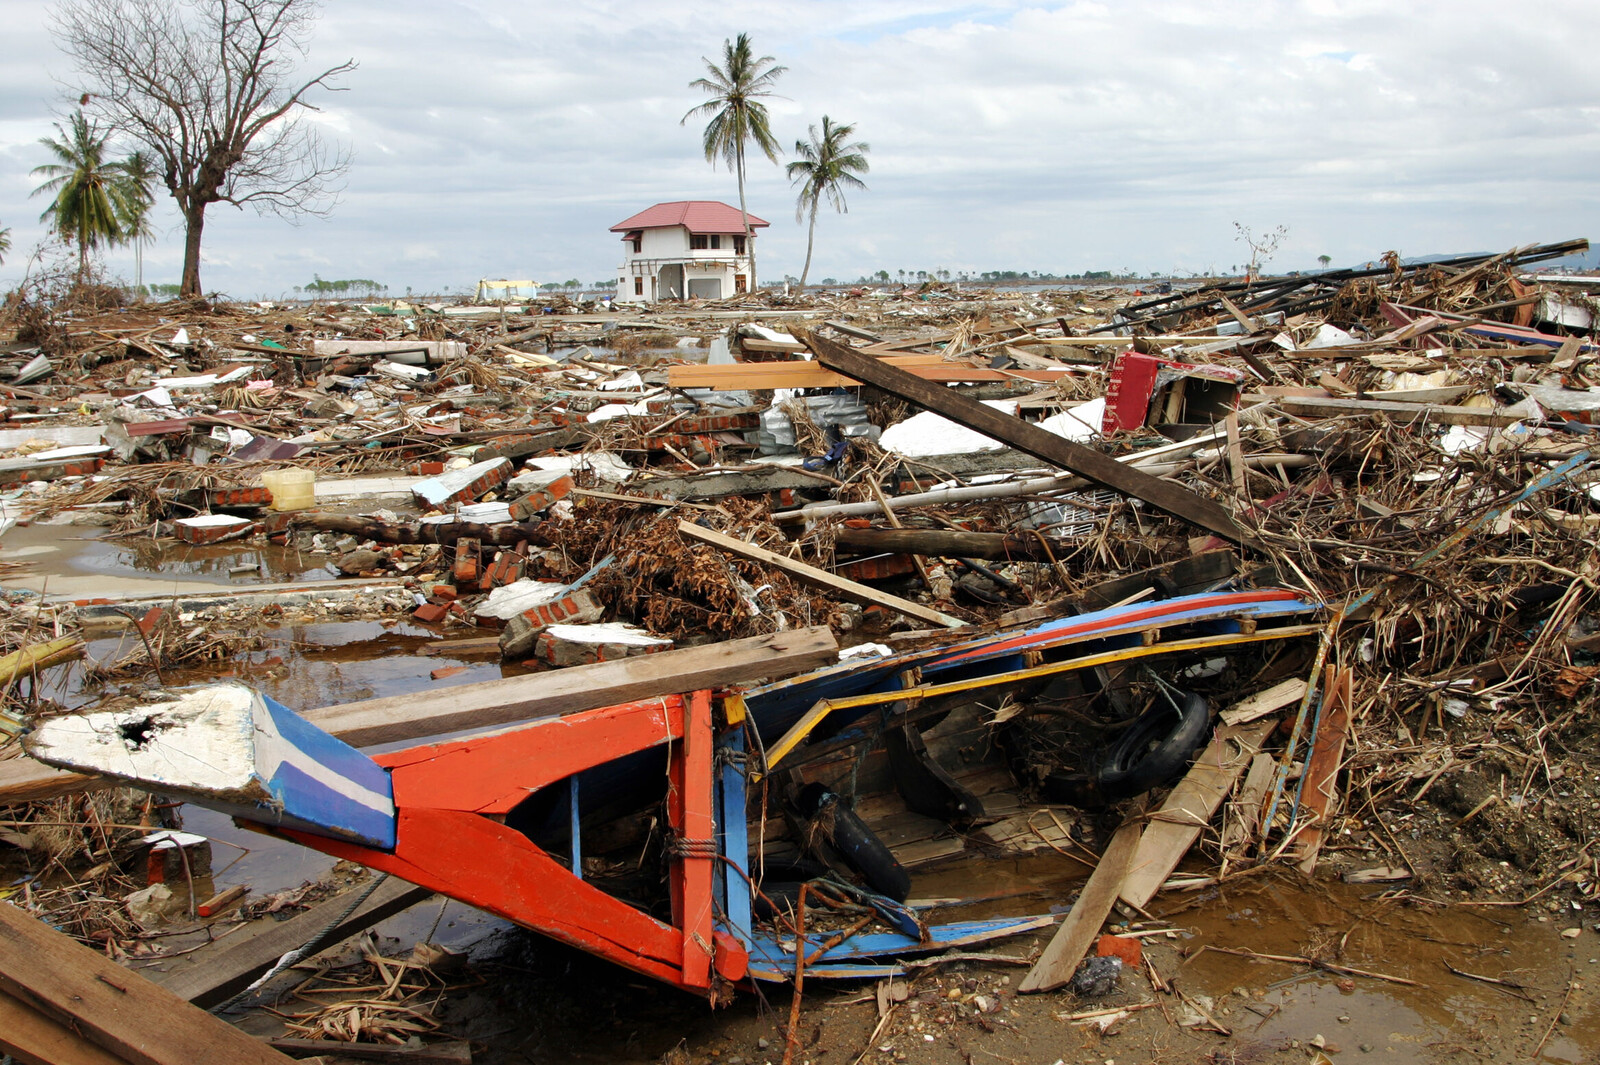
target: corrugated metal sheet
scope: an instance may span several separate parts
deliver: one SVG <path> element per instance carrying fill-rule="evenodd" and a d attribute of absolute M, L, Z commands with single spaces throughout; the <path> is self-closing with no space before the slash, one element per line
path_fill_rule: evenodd
<path fill-rule="evenodd" d="M 618 232 L 647 228 L 684 226 L 692 233 L 742 233 L 744 225 L 738 208 L 716 201 L 675 201 L 655 205 L 611 227 L 609 231 Z M 752 228 L 767 227 L 768 222 L 750 213 L 749 221 Z"/>

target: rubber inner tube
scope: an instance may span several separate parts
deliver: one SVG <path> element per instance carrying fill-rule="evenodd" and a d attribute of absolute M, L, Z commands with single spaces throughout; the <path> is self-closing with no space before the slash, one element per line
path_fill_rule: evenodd
<path fill-rule="evenodd" d="M 897 901 L 904 901 L 910 893 L 910 877 L 889 849 L 839 797 L 819 783 L 812 783 L 803 790 L 798 799 L 799 808 L 807 818 L 828 827 L 828 839 L 847 865 L 859 875 L 872 890 Z"/>

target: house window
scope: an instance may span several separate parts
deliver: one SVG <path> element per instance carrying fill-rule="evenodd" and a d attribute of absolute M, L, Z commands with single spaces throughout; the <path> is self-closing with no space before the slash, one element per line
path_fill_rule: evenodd
<path fill-rule="evenodd" d="M 713 250 L 720 250 L 720 235 L 709 235 L 709 248 Z"/>
<path fill-rule="evenodd" d="M 631 240 L 632 246 L 632 250 L 634 254 L 640 254 L 642 251 L 642 237 L 636 237 Z"/>
<path fill-rule="evenodd" d="M 733 250 L 736 255 L 745 255 L 745 238 L 741 235 L 737 235 L 733 237 Z"/>
<path fill-rule="evenodd" d="M 748 291 L 747 278 L 745 274 L 735 274 L 735 289 L 736 293 L 744 293 Z"/>
<path fill-rule="evenodd" d="M 637 296 L 642 296 L 644 292 L 642 275 L 634 278 L 634 294 Z"/>
<path fill-rule="evenodd" d="M 704 250 L 708 248 L 708 239 L 707 235 L 701 234 L 691 234 L 690 243 L 691 250 Z"/>

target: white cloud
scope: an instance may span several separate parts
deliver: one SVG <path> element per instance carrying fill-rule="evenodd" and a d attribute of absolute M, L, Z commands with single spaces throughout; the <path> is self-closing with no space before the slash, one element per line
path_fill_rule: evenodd
<path fill-rule="evenodd" d="M 1130 0 L 1120 3 L 750 1 L 712 11 L 612 2 L 518 7 L 476 1 L 344 0 L 325 9 L 312 49 L 315 62 L 359 61 L 316 120 L 351 146 L 356 158 L 335 216 L 298 227 L 217 206 L 208 215 L 205 284 L 236 296 L 282 293 L 317 271 L 424 289 L 468 285 L 483 275 L 606 278 L 619 257 L 609 225 L 658 199 L 738 197 L 732 175 L 703 161 L 698 120 L 678 122 L 702 97 L 686 86 L 726 38 L 744 30 L 788 68 L 771 109 L 783 154 L 826 112 L 872 145 L 869 191 L 851 193 L 849 214 L 819 216 L 812 276 L 849 277 L 884 269 L 1205 269 L 1239 260 L 1231 222 L 1291 228 L 1274 266 L 1309 266 L 1323 252 L 1339 263 L 1367 260 L 1394 246 L 1412 252 L 1494 249 L 1591 233 L 1597 214 L 1590 176 L 1600 161 L 1600 75 L 1587 54 L 1600 26 L 1600 5 L 1544 1 L 1509 7 L 1480 0 L 1407 4 L 1336 0 L 1218 5 L 1200 0 Z M 0 218 L 21 251 L 42 233 L 30 177 L 66 62 L 51 46 L 39 9 L 24 0 L 0 0 L 12 52 L 0 73 Z M 750 168 L 750 209 L 773 223 L 760 248 L 764 276 L 798 273 L 807 240 L 781 169 L 756 156 Z M 175 280 L 182 233 L 169 212 L 163 248 L 146 252 L 146 279 Z M 131 276 L 132 253 L 117 251 L 108 265 Z M 22 256 L 14 251 L 0 285 L 19 275 Z"/>

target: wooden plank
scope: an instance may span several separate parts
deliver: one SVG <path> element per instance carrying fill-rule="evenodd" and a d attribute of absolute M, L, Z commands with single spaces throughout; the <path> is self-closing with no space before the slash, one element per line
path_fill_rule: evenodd
<path fill-rule="evenodd" d="M 1236 725 L 1255 720 L 1275 711 L 1300 701 L 1304 696 L 1307 686 L 1306 680 L 1299 678 L 1290 678 L 1244 699 L 1220 714 L 1219 718 L 1224 725 Z"/>
<path fill-rule="evenodd" d="M 1349 730 L 1352 697 L 1353 671 L 1346 669 L 1332 672 L 1327 683 L 1327 702 L 1314 746 L 1307 763 L 1297 819 L 1311 817 L 1315 820 L 1299 834 L 1299 868 L 1308 875 L 1314 870 L 1320 848 L 1327 833 L 1328 820 L 1338 805 L 1337 779 Z"/>
<path fill-rule="evenodd" d="M 126 1065 L 123 1059 L 91 1043 L 67 1027 L 30 1008 L 8 994 L 0 992 L 0 1055 L 9 1055 L 20 1065 Z"/>
<path fill-rule="evenodd" d="M 1440 424 L 1496 427 L 1509 425 L 1519 420 L 1516 416 L 1507 414 L 1504 409 L 1340 398 L 1280 397 L 1273 404 L 1286 413 L 1305 416 L 1330 417 L 1345 415 L 1383 415 L 1401 424 L 1423 421 Z"/>
<path fill-rule="evenodd" d="M 94 1044 L 135 1065 L 284 1065 L 291 1059 L 142 977 L 46 926 L 12 905 L 0 905 L 0 956 L 6 960 L 0 971 L 0 989 L 29 1007 L 70 1028 Z"/>
<path fill-rule="evenodd" d="M 166 969 L 144 969 L 141 973 L 168 991 L 205 1009 L 236 995 L 275 964 L 286 953 L 300 947 L 341 915 L 352 899 L 347 895 L 328 899 L 285 921 L 261 920 L 200 951 L 164 962 Z M 373 894 L 329 933 L 325 950 L 372 926 L 433 896 L 434 892 L 392 876 L 374 889 Z"/>
<path fill-rule="evenodd" d="M 0 806 L 24 802 L 41 800 L 110 786 L 102 778 L 64 771 L 45 765 L 24 755 L 0 761 Z"/>
<path fill-rule="evenodd" d="M 1069 913 L 1035 964 L 1018 987 L 1020 993 L 1055 990 L 1067 983 L 1097 936 L 1118 897 L 1140 838 L 1140 829 L 1137 823 L 1127 823 L 1117 830 Z"/>
<path fill-rule="evenodd" d="M 687 521 L 679 521 L 680 533 L 716 547 L 780 569 L 807 582 L 864 603 L 880 605 L 905 615 L 937 625 L 952 628 L 964 627 L 967 623 L 957 618 L 838 576 L 797 560 L 767 550 Z"/>
<path fill-rule="evenodd" d="M 848 374 L 1042 460 L 1147 503 L 1235 543 L 1247 543 L 1251 538 L 1221 506 L 1180 486 L 1144 473 L 1089 447 L 1065 439 L 953 391 L 922 380 L 894 366 L 808 332 L 803 335 L 821 364 Z"/>
<path fill-rule="evenodd" d="M 763 678 L 778 678 L 835 662 L 839 645 L 826 626 L 813 627 L 590 665 L 314 709 L 301 715 L 344 741 L 358 747 L 414 740 L 462 729 L 492 727 L 622 703 L 661 694 L 746 683 Z M 101 779 L 55 770 L 27 757 L 0 761 L 0 804 L 16 803 L 106 786 Z"/>
<path fill-rule="evenodd" d="M 1150 821 L 1141 838 L 1121 890 L 1121 898 L 1136 908 L 1143 908 L 1171 874 L 1249 764 L 1261 742 L 1276 722 L 1257 722 L 1245 726 L 1223 726 Z"/>
<path fill-rule="evenodd" d="M 536 674 L 321 708 L 302 715 L 354 747 L 417 739 L 463 729 L 507 725 L 661 695 L 749 682 L 761 678 L 777 678 L 834 662 L 838 643 L 825 625 Z"/>
<path fill-rule="evenodd" d="M 1257 753 L 1252 759 L 1249 770 L 1233 801 L 1229 804 L 1232 817 L 1225 817 L 1222 844 L 1225 863 L 1232 852 L 1251 843 L 1262 815 L 1264 802 L 1271 788 L 1276 766 L 1275 758 L 1265 753 Z"/>
<path fill-rule="evenodd" d="M 738 389 L 815 388 L 854 387 L 862 383 L 852 375 L 830 370 L 813 361 L 778 362 L 707 365 L 675 365 L 668 368 L 668 382 L 671 387 L 695 387 L 725 390 Z M 931 382 L 992 382 L 1022 380 L 1051 384 L 1078 370 L 1072 367 L 1049 370 L 1001 370 L 972 366 L 959 361 L 946 361 L 936 353 L 886 356 L 881 360 L 917 378 Z"/>

